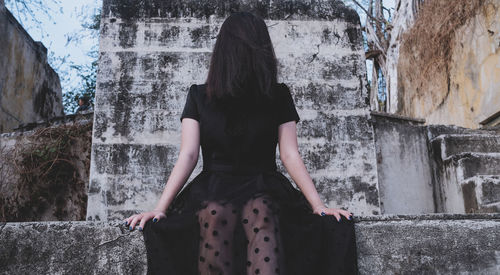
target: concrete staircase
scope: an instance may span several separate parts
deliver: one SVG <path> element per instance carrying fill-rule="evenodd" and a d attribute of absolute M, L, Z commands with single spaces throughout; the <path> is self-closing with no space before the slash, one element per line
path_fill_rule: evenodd
<path fill-rule="evenodd" d="M 500 213 L 488 213 L 486 214 L 440 214 L 359 216 L 354 218 L 357 242 L 359 274 L 500 274 Z M 0 225 L 0 274 L 146 274 L 146 256 L 142 233 L 137 230 L 130 232 L 119 221 L 107 222 L 73 221 L 69 222 L 36 222 L 4 223 Z"/>
<path fill-rule="evenodd" d="M 437 212 L 455 213 L 500 212 L 500 135 L 493 131 L 460 129 L 449 127 L 448 133 L 442 133 L 431 128 L 428 133 L 434 158 L 434 176 L 440 184 L 435 186 L 436 199 L 442 207 Z"/>

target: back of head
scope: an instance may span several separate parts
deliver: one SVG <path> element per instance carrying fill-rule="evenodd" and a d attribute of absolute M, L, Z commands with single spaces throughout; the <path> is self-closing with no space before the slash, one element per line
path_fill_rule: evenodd
<path fill-rule="evenodd" d="M 231 98 L 238 97 L 242 98 L 249 97 L 253 98 L 266 97 L 272 97 L 273 88 L 276 84 L 277 80 L 277 61 L 267 27 L 263 19 L 249 12 L 242 11 L 231 14 L 223 23 L 219 31 L 212 55 L 208 74 L 206 82 L 206 92 L 209 98 Z"/>

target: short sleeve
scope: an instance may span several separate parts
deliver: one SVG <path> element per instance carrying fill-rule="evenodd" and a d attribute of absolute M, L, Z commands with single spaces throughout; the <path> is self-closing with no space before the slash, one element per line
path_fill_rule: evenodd
<path fill-rule="evenodd" d="M 195 98 L 196 84 L 192 84 L 190 88 L 187 95 L 185 104 L 180 119 L 181 123 L 183 118 L 190 118 L 194 119 L 198 121 L 200 120 L 199 113 Z"/>
<path fill-rule="evenodd" d="M 299 122 L 300 118 L 296 109 L 290 90 L 286 84 L 282 83 L 279 86 L 280 91 L 278 99 L 277 115 L 276 113 L 278 125 L 282 124 L 286 122 L 293 121 Z"/>

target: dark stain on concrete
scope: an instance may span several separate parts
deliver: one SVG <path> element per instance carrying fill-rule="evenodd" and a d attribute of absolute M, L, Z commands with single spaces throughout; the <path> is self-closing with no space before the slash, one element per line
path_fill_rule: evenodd
<path fill-rule="evenodd" d="M 491 180 L 488 180 L 482 183 L 482 203 L 485 204 L 496 203 L 500 202 L 500 183 L 499 181 L 495 182 Z M 499 179 L 499 176 L 495 176 L 495 178 Z"/>
<path fill-rule="evenodd" d="M 478 207 L 477 196 L 475 191 L 476 185 L 474 181 L 470 181 L 465 184 L 462 185 L 462 189 L 464 202 L 465 213 L 473 213 L 477 211 Z"/>
<path fill-rule="evenodd" d="M 230 15 L 232 12 L 244 10 L 253 12 L 264 19 L 305 18 L 331 20 L 341 18 L 348 22 L 359 25 L 360 21 L 357 13 L 338 0 L 334 0 L 313 2 L 306 2 L 287 0 L 280 0 L 274 1 L 268 0 L 260 1 L 256 0 L 246 1 L 241 1 L 231 0 L 227 1 L 213 0 L 206 1 L 192 0 L 179 0 L 169 1 L 153 0 L 149 1 L 137 0 L 103 0 L 103 17 L 111 16 L 126 19 L 159 17 L 166 18 L 193 17 L 201 19 L 206 19 L 213 15 L 220 18 L 224 18 Z"/>
<path fill-rule="evenodd" d="M 170 41 L 174 41 L 178 39 L 179 37 L 180 32 L 180 28 L 177 26 L 170 26 L 170 27 L 163 29 L 158 40 L 161 44 L 166 44 L 166 42 Z"/>
<path fill-rule="evenodd" d="M 57 114 L 54 114 L 54 109 L 56 104 L 59 100 L 55 91 L 50 88 L 47 81 L 44 81 L 39 91 L 35 95 L 33 107 L 35 112 L 43 118 L 45 119 L 48 118 L 53 117 Z"/>
<path fill-rule="evenodd" d="M 324 28 L 322 32 L 321 40 L 324 44 L 324 42 L 338 44 L 341 38 L 341 36 L 335 31 L 333 31 L 327 28 Z"/>
<path fill-rule="evenodd" d="M 207 25 L 201 27 L 193 29 L 190 31 L 190 35 L 192 42 L 195 47 L 202 47 L 202 46 L 207 44 L 208 41 L 210 41 L 210 27 Z"/>
<path fill-rule="evenodd" d="M 357 50 L 362 44 L 361 40 L 360 42 L 361 37 L 362 37 L 360 28 L 350 27 L 345 30 L 345 32 L 349 40 L 350 44 L 352 50 Z"/>
<path fill-rule="evenodd" d="M 365 195 L 367 203 L 378 207 L 379 203 L 379 197 L 377 188 L 374 186 L 362 181 L 359 177 L 355 176 L 348 177 L 348 181 L 351 182 L 353 189 L 354 193 L 359 193 L 363 192 Z"/>
<path fill-rule="evenodd" d="M 136 22 L 125 22 L 121 24 L 120 24 L 118 33 L 119 35 L 119 43 L 121 47 L 125 48 L 129 48 L 134 46 L 136 42 L 137 34 L 138 27 Z"/>

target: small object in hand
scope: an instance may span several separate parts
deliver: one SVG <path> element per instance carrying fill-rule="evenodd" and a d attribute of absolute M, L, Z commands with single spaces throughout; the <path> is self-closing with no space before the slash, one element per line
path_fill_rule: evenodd
<path fill-rule="evenodd" d="M 321 216 L 325 216 L 327 214 L 325 212 L 321 212 Z"/>
<path fill-rule="evenodd" d="M 159 220 L 156 218 L 157 217 L 153 218 L 153 222 L 157 222 Z"/>

